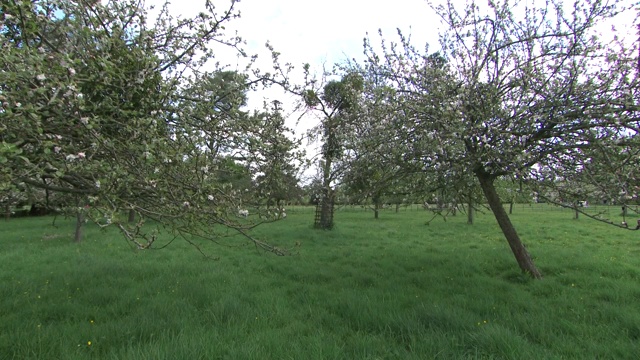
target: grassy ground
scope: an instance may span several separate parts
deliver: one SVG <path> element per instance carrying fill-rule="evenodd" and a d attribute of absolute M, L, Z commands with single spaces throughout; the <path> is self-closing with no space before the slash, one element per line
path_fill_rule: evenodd
<path fill-rule="evenodd" d="M 445 359 L 468 358 L 499 359 L 583 359 L 587 358 L 636 359 L 640 351 L 640 233 L 616 229 L 582 218 L 573 221 L 571 211 L 533 211 L 526 207 L 516 207 L 513 220 L 546 278 L 536 282 L 521 274 L 492 216 L 479 214 L 476 225 L 468 226 L 464 214 L 425 225 L 425 211 L 383 211 L 379 220 L 374 220 L 371 212 L 347 208 L 336 213 L 336 228 L 331 232 L 312 230 L 313 212 L 292 208 L 286 220 L 256 229 L 254 235 L 287 248 L 300 241 L 299 254 L 286 258 L 261 253 L 250 246 L 204 246 L 204 251 L 220 258 L 216 261 L 206 259 L 182 241 L 158 251 L 133 251 L 118 234 L 87 227 L 85 243 L 71 244 L 74 223 L 57 220 L 58 228 L 50 226 L 52 218 L 23 218 L 0 222 L 0 359 Z M 226 244 L 241 244 L 239 239 Z"/>

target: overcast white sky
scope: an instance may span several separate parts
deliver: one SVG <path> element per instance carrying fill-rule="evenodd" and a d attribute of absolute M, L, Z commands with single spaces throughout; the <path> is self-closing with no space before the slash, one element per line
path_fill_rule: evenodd
<path fill-rule="evenodd" d="M 368 1 L 364 0 L 336 0 L 314 1 L 288 0 L 242 0 L 238 5 L 243 17 L 238 22 L 240 30 L 250 46 L 262 46 L 267 39 L 271 41 L 277 50 L 281 52 L 286 60 L 291 59 L 292 63 L 301 62 L 320 63 L 325 60 L 330 64 L 352 57 L 359 57 L 362 53 L 362 42 L 367 32 L 375 37 L 380 27 L 387 36 L 394 35 L 398 26 L 405 32 L 412 32 L 415 40 L 425 41 L 429 34 L 434 45 L 437 41 L 437 28 L 438 22 L 425 0 Z"/>
<path fill-rule="evenodd" d="M 293 0 L 240 0 L 235 6 L 241 13 L 241 18 L 230 23 L 247 42 L 249 53 L 262 53 L 267 39 L 282 55 L 282 59 L 296 65 L 306 62 L 313 64 L 319 64 L 325 60 L 329 65 L 347 58 L 358 57 L 362 54 L 362 42 L 367 32 L 377 37 L 377 32 L 380 27 L 387 36 L 394 36 L 398 27 L 407 33 L 411 30 L 416 45 L 428 41 L 436 47 L 439 22 L 425 0 L 368 1 L 364 0 L 333 0 L 315 1 Z M 205 0 L 172 0 L 172 7 L 175 12 L 189 16 L 204 10 Z M 213 0 L 221 9 L 229 4 L 227 0 Z M 147 0 L 150 4 L 163 2 L 160 0 Z"/>

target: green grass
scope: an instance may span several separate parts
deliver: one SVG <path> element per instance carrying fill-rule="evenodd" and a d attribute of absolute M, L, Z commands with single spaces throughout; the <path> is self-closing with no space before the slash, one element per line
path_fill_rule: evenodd
<path fill-rule="evenodd" d="M 428 217 L 424 211 L 384 211 L 376 222 L 371 213 L 357 208 L 337 211 L 334 231 L 312 230 L 313 212 L 308 209 L 291 209 L 286 220 L 258 228 L 252 234 L 284 248 L 302 243 L 295 256 L 279 257 L 259 252 L 239 238 L 224 241 L 228 246 L 201 244 L 206 253 L 220 258 L 216 261 L 206 259 L 182 240 L 158 251 L 134 251 L 116 231 L 104 232 L 88 225 L 83 244 L 71 243 L 74 222 L 57 220 L 58 228 L 51 227 L 51 218 L 20 218 L 0 223 L 0 359 L 442 359 L 471 358 L 494 359 L 636 359 L 640 351 L 640 233 L 617 229 L 583 218 L 572 220 L 572 212 L 518 206 L 512 218 L 545 278 L 537 282 L 521 274 L 492 216 L 479 214 L 475 225 L 468 226 L 464 214 L 424 225 Z"/>

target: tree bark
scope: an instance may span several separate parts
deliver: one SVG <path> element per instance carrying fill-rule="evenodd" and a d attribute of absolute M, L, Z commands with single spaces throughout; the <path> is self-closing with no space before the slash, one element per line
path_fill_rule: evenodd
<path fill-rule="evenodd" d="M 134 209 L 130 209 L 128 215 L 128 223 L 134 223 L 135 221 L 135 216 L 136 214 Z"/>
<path fill-rule="evenodd" d="M 377 219 L 379 218 L 379 210 L 382 208 L 381 197 L 377 195 L 372 198 L 372 199 L 374 206 L 374 218 Z"/>
<path fill-rule="evenodd" d="M 493 178 L 483 174 L 476 174 L 482 189 L 486 197 L 490 207 L 516 259 L 518 264 L 522 271 L 528 273 L 533 277 L 541 280 L 542 276 L 531 258 L 524 245 L 521 241 L 517 232 L 503 206 L 495 187 Z"/>
<path fill-rule="evenodd" d="M 74 242 L 79 243 L 82 241 L 82 228 L 84 221 L 84 214 L 82 210 L 81 210 L 77 212 L 76 217 L 77 222 L 76 223 L 75 233 L 74 238 Z"/>
<path fill-rule="evenodd" d="M 509 210 L 509 214 L 510 216 L 513 212 L 514 204 L 514 199 L 512 199 L 510 203 Z"/>

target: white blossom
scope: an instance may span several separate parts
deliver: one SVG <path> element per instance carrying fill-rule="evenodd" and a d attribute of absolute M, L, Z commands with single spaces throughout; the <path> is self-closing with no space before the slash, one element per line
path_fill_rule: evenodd
<path fill-rule="evenodd" d="M 76 73 L 75 69 L 71 68 L 68 68 L 68 71 L 70 76 L 74 76 Z"/>
<path fill-rule="evenodd" d="M 38 74 L 36 77 L 36 78 L 38 81 L 42 81 L 46 80 L 46 76 L 43 74 Z"/>
<path fill-rule="evenodd" d="M 59 153 L 61 149 L 59 146 L 55 146 L 53 150 L 54 150 L 54 153 Z"/>
<path fill-rule="evenodd" d="M 74 161 L 77 158 L 76 155 L 72 154 L 70 154 L 66 156 L 66 160 L 72 162 L 70 161 Z"/>
<path fill-rule="evenodd" d="M 209 201 L 213 201 L 214 200 L 214 196 L 212 195 L 208 195 L 207 197 Z"/>
<path fill-rule="evenodd" d="M 15 106 L 18 108 L 19 108 L 23 105 L 19 102 L 16 102 Z"/>
<path fill-rule="evenodd" d="M 85 125 L 88 125 L 89 121 L 89 118 L 87 117 L 82 117 L 81 119 L 80 117 L 80 122 Z"/>
<path fill-rule="evenodd" d="M 95 183 L 95 187 L 98 188 L 100 188 L 101 184 L 101 183 L 98 179 Z"/>

